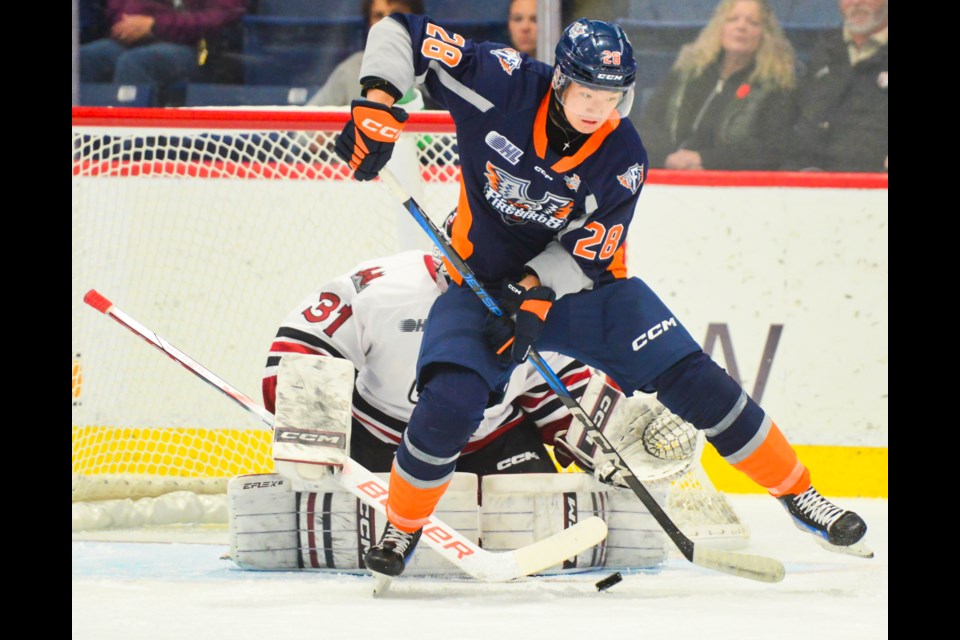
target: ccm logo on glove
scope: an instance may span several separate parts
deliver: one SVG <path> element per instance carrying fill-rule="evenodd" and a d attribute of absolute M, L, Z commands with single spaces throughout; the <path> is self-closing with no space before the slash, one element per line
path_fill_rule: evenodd
<path fill-rule="evenodd" d="M 374 179 L 391 157 L 394 146 L 408 118 L 408 114 L 403 109 L 364 99 L 358 99 L 351 102 L 351 117 L 335 141 L 334 152 L 354 170 L 354 179 L 361 181 Z"/>
<path fill-rule="evenodd" d="M 403 128 L 392 126 L 388 123 L 382 122 L 376 118 L 383 118 L 386 114 L 380 111 L 363 107 L 359 107 L 354 114 L 354 121 L 361 119 L 361 126 L 372 139 L 382 142 L 397 142 Z"/>

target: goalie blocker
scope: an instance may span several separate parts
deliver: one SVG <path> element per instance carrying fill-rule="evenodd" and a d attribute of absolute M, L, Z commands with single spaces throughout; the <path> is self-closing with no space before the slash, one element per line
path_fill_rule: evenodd
<path fill-rule="evenodd" d="M 437 516 L 488 551 L 509 551 L 542 540 L 591 516 L 600 516 L 607 524 L 609 532 L 605 541 L 541 573 L 576 572 L 595 568 L 652 569 L 666 561 L 668 540 L 660 527 L 631 491 L 602 484 L 586 473 L 489 475 L 480 479 L 474 474 L 457 472 L 437 508 Z M 311 491 L 296 491 L 290 480 L 278 474 L 258 474 L 235 477 L 228 484 L 228 511 L 230 558 L 242 569 L 365 572 L 363 557 L 384 525 L 383 516 L 370 508 L 332 479 L 312 484 Z M 458 568 L 424 545 L 415 553 L 403 574 L 465 576 Z M 663 500 L 668 484 L 655 488 L 657 500 Z M 390 474 L 377 474 L 387 483 Z"/>

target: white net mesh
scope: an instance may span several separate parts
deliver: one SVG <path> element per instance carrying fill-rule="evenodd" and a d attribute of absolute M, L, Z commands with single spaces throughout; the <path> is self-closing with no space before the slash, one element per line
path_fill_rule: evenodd
<path fill-rule="evenodd" d="M 260 376 L 276 325 L 306 292 L 363 260 L 417 246 L 429 249 L 429 242 L 386 188 L 375 183 L 357 183 L 330 150 L 346 114 L 305 113 L 306 122 L 286 122 L 291 113 L 169 110 L 86 110 L 75 111 L 102 115 L 76 119 L 73 130 L 72 361 L 74 499 L 121 497 L 138 490 L 130 483 L 105 483 L 97 476 L 169 479 L 148 487 L 182 487 L 189 479 L 226 478 L 245 473 L 273 471 L 269 436 L 258 419 L 220 397 L 203 383 L 82 303 L 84 293 L 93 288 L 247 395 L 259 400 Z M 448 133 L 418 132 L 414 121 L 405 146 L 398 146 L 394 170 L 438 223 L 454 207 L 457 195 L 456 137 Z M 110 485 L 124 493 L 111 497 Z M 163 113 L 164 123 L 149 119 Z"/>

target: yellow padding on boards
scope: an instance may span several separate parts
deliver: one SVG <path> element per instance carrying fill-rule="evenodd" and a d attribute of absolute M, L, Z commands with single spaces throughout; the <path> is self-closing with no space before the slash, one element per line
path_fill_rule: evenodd
<path fill-rule="evenodd" d="M 92 474 L 125 473 L 195 477 L 229 477 L 251 473 L 270 473 L 274 471 L 272 456 L 272 433 L 266 430 L 146 428 L 117 428 L 97 426 L 74 427 L 72 431 L 73 473 Z M 888 449 L 884 447 L 867 447 L 795 445 L 799 458 L 809 467 L 815 487 L 826 497 L 888 498 Z M 703 467 L 718 490 L 730 493 L 765 493 L 765 491 L 722 459 L 711 446 L 705 446 L 702 458 Z M 573 465 L 568 471 L 578 470 Z"/>
<path fill-rule="evenodd" d="M 72 430 L 72 453 L 73 473 L 88 474 L 136 474 L 208 478 L 229 477 L 252 473 L 270 473 L 274 471 L 272 455 L 272 432 L 267 430 L 156 428 L 117 428 L 101 426 L 74 426 Z"/>
<path fill-rule="evenodd" d="M 821 494 L 829 498 L 843 497 L 888 498 L 888 449 L 884 447 L 861 447 L 814 445 L 794 445 L 797 455 L 810 471 L 813 484 Z M 766 493 L 766 491 L 720 457 L 711 446 L 706 446 L 701 460 L 704 468 L 717 489 L 727 493 Z"/>

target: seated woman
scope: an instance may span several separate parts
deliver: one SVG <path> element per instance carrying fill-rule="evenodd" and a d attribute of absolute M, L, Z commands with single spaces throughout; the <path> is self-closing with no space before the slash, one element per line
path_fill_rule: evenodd
<path fill-rule="evenodd" d="M 723 170 L 775 170 L 784 158 L 789 131 L 794 118 L 793 92 L 795 87 L 794 53 L 767 0 L 722 0 L 695 41 L 682 47 L 675 64 L 647 102 L 638 127 L 651 167 L 684 170 L 718 169 Z"/>

